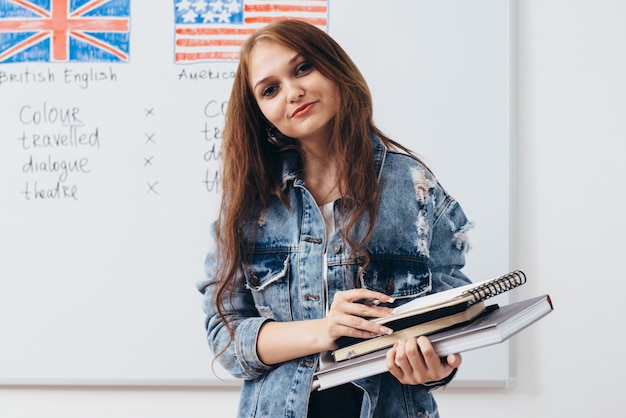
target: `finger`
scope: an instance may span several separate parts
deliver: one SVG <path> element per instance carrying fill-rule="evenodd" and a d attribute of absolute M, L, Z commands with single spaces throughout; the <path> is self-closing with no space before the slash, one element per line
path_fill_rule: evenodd
<path fill-rule="evenodd" d="M 410 338 L 405 340 L 401 346 L 401 350 L 398 350 L 400 355 L 399 360 L 400 364 L 406 364 L 407 369 L 409 369 L 420 372 L 427 368 L 427 364 L 422 354 L 416 338 Z"/>
<path fill-rule="evenodd" d="M 427 365 L 432 366 L 436 365 L 438 361 L 452 368 L 456 368 L 460 366 L 462 361 L 462 358 L 460 354 L 451 354 L 444 358 L 439 358 L 435 351 L 433 346 L 429 339 L 424 336 L 420 336 L 417 340 L 419 348 L 424 358 Z"/>
<path fill-rule="evenodd" d="M 375 318 L 385 317 L 391 314 L 392 309 L 383 307 L 369 306 L 359 303 L 352 302 L 352 300 L 366 294 L 377 293 L 362 289 L 355 289 L 350 291 L 337 292 L 333 300 L 328 316 L 331 326 L 333 326 L 332 335 L 339 333 L 343 335 L 359 338 L 367 338 L 378 335 L 386 335 L 391 334 L 392 330 L 382 325 L 368 319 Z M 333 324 L 346 328 L 337 329 Z M 371 333 L 371 335 L 361 333 L 363 332 Z M 356 330 L 352 331 L 347 328 Z"/>
<path fill-rule="evenodd" d="M 344 335 L 361 338 L 369 338 L 374 336 L 387 335 L 391 334 L 393 330 L 383 325 L 377 324 L 357 315 L 344 314 L 336 317 L 336 324 L 343 328 Z"/>
<path fill-rule="evenodd" d="M 390 373 L 397 379 L 401 381 L 404 377 L 404 373 L 401 367 L 396 363 L 397 348 L 400 342 L 396 342 L 392 348 L 387 352 L 386 359 L 386 366 Z"/>
<path fill-rule="evenodd" d="M 398 380 L 405 384 L 410 384 L 412 385 L 424 382 L 427 370 L 420 353 L 415 338 L 412 338 L 407 340 L 398 342 L 395 352 L 394 364 L 400 369 L 397 373 Z"/>
<path fill-rule="evenodd" d="M 420 336 L 416 341 L 425 363 L 428 368 L 434 369 L 442 363 L 441 359 L 436 353 L 433 346 L 428 338 L 424 336 Z"/>
<path fill-rule="evenodd" d="M 354 314 L 354 312 L 350 313 L 350 309 L 346 310 L 346 306 L 336 306 L 334 303 L 329 313 L 325 319 L 327 331 L 328 335 L 334 339 L 344 336 L 359 338 L 369 338 L 381 335 L 387 335 L 394 331 L 382 325 L 377 324 L 364 318 Z"/>
<path fill-rule="evenodd" d="M 461 366 L 462 362 L 462 358 L 461 354 L 450 354 L 445 359 L 448 365 L 453 368 L 457 368 Z"/>
<path fill-rule="evenodd" d="M 422 336 L 417 339 L 417 342 L 426 366 L 430 370 L 431 380 L 438 380 L 450 374 L 455 367 L 447 362 L 447 358 L 443 360 L 437 355 L 430 341 L 427 337 Z M 458 360 L 454 356 L 451 360 L 454 365 Z"/>
<path fill-rule="evenodd" d="M 377 318 L 389 316 L 392 312 L 392 308 L 388 308 L 386 307 L 369 305 L 361 303 L 356 303 L 342 303 L 339 308 L 346 313 L 364 318 Z"/>
<path fill-rule="evenodd" d="M 364 288 L 357 288 L 343 291 L 339 291 L 335 293 L 334 298 L 339 298 L 346 301 L 350 302 L 365 301 L 370 300 L 374 306 L 378 303 L 392 303 L 396 300 L 394 298 L 384 293 L 374 291 Z"/>

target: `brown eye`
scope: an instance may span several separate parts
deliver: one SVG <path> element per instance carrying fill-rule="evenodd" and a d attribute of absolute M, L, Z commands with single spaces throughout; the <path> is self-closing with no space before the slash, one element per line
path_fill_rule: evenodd
<path fill-rule="evenodd" d="M 313 67 L 312 65 L 306 62 L 304 62 L 296 67 L 296 71 L 295 72 L 296 75 L 300 75 L 308 73 Z"/>
<path fill-rule="evenodd" d="M 262 96 L 266 97 L 269 96 L 273 95 L 278 89 L 278 86 L 273 86 L 275 85 L 267 87 L 262 91 Z"/>

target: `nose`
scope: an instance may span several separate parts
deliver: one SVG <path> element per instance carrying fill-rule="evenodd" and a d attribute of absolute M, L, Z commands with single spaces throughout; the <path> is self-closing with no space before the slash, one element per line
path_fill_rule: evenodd
<path fill-rule="evenodd" d="M 287 100 L 291 103 L 299 101 L 301 97 L 305 96 L 305 91 L 303 87 L 297 81 L 293 81 L 287 84 Z"/>

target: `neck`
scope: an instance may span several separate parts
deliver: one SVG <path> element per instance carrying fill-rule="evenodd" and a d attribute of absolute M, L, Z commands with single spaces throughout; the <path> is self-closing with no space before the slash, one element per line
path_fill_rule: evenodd
<path fill-rule="evenodd" d="M 305 167 L 302 178 L 319 206 L 323 205 L 340 197 L 339 186 L 339 181 L 337 173 L 335 161 L 327 156 L 323 158 L 311 157 L 307 155 Z"/>

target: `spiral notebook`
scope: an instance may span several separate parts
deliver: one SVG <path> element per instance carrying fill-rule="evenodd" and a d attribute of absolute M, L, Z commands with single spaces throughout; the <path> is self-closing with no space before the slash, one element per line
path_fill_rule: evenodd
<path fill-rule="evenodd" d="M 395 333 L 370 339 L 362 339 L 346 337 L 339 338 L 336 343 L 338 348 L 331 353 L 335 361 L 344 361 L 383 348 L 393 345 L 396 340 L 413 336 L 426 335 L 471 320 L 484 310 L 483 301 L 524 284 L 527 278 L 521 270 L 516 270 L 505 275 L 418 298 L 395 309 L 394 314 L 387 317 L 372 319 L 371 321 L 385 326 L 392 329 Z"/>
<path fill-rule="evenodd" d="M 526 283 L 526 277 L 524 273 L 518 269 L 507 274 L 494 278 L 480 282 L 474 283 L 418 298 L 395 309 L 394 314 L 388 317 L 376 319 L 374 322 L 381 323 L 389 323 L 393 321 L 446 307 L 458 305 L 465 305 L 468 307 L 479 302 L 498 295 Z"/>

